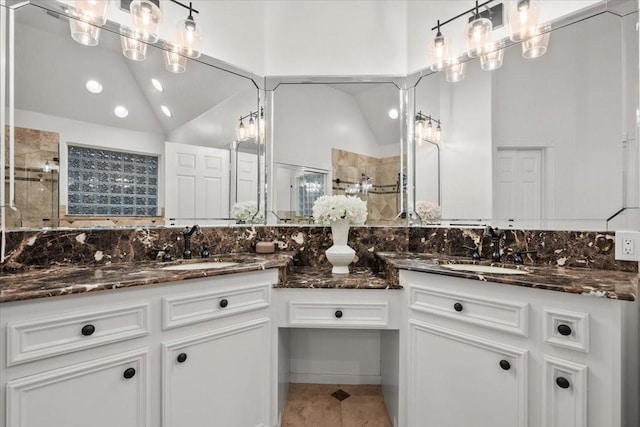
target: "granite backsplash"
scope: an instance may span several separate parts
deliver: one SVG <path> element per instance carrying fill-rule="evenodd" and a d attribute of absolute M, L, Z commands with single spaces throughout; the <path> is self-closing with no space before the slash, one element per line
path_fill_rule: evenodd
<path fill-rule="evenodd" d="M 0 265 L 0 271 L 6 273 L 59 264 L 103 264 L 149 260 L 160 251 L 167 249 L 175 259 L 181 257 L 183 246 L 182 228 L 142 228 L 138 229 L 107 229 L 22 231 L 8 232 L 6 236 L 7 260 Z M 638 262 L 615 261 L 615 236 L 613 232 L 546 231 L 541 230 L 505 230 L 500 239 L 504 262 L 511 262 L 515 250 L 534 250 L 538 252 L 525 256 L 525 264 L 591 268 L 638 272 Z M 461 256 L 470 256 L 470 251 L 462 246 L 477 246 L 483 259 L 491 259 L 492 246 L 491 239 L 483 236 L 483 229 L 403 227 L 356 227 L 350 229 L 349 243 L 356 251 L 356 267 L 378 267 L 375 252 L 414 252 Z M 298 251 L 293 264 L 300 266 L 327 266 L 324 251 L 332 244 L 330 227 L 314 226 L 232 226 L 228 227 L 202 227 L 203 235 L 193 235 L 191 247 L 195 257 L 199 254 L 203 243 L 210 245 L 210 254 L 253 252 L 255 243 L 259 241 L 275 241 L 277 250 Z"/>

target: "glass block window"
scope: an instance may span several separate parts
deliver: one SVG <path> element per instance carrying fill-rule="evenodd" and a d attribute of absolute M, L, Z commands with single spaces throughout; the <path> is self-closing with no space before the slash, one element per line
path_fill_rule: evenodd
<path fill-rule="evenodd" d="M 316 173 L 308 173 L 296 178 L 296 185 L 298 189 L 296 213 L 297 216 L 312 216 L 312 210 L 314 202 L 320 197 L 325 194 L 325 175 Z"/>
<path fill-rule="evenodd" d="M 68 145 L 68 215 L 103 216 L 158 216 L 158 156 L 153 156 Z"/>

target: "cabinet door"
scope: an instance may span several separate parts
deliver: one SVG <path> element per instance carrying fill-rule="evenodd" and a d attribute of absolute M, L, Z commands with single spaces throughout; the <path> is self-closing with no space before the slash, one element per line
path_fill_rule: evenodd
<path fill-rule="evenodd" d="M 148 427 L 148 393 L 145 349 L 116 356 L 98 359 L 83 363 L 49 371 L 7 382 L 7 427 L 87 427 Z"/>
<path fill-rule="evenodd" d="M 269 418 L 270 386 L 269 319 L 261 319 L 254 321 L 240 324 L 163 344 L 163 427 L 244 427 L 267 426 Z"/>
<path fill-rule="evenodd" d="M 527 374 L 526 351 L 441 327 L 412 320 L 410 324 L 408 381 L 409 387 L 409 427 L 459 427 L 463 426 L 486 427 L 525 427 L 527 422 L 526 405 L 526 382 Z"/>

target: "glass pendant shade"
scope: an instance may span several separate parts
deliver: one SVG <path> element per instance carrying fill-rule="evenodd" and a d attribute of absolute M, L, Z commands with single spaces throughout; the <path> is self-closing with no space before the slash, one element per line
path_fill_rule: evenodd
<path fill-rule="evenodd" d="M 431 71 L 441 71 L 446 67 L 449 54 L 449 50 L 447 41 L 442 35 L 439 31 L 437 35 L 434 39 L 429 46 L 429 58 L 431 65 Z"/>
<path fill-rule="evenodd" d="M 86 46 L 94 46 L 98 45 L 100 33 L 100 27 L 95 26 L 86 22 L 76 19 L 70 18 L 69 20 L 71 35 L 74 40 L 79 43 Z"/>
<path fill-rule="evenodd" d="M 158 31 L 162 16 L 159 8 L 153 3 L 147 0 L 133 0 L 130 5 L 130 10 L 133 21 L 133 29 L 137 37 L 141 40 L 153 43 L 158 41 Z"/>
<path fill-rule="evenodd" d="M 459 58 L 455 58 L 449 61 L 449 65 L 446 69 L 445 73 L 447 82 L 458 82 L 463 80 L 465 76 L 466 62 L 460 62 Z"/>
<path fill-rule="evenodd" d="M 440 125 L 439 123 L 436 129 L 435 129 L 432 141 L 437 144 L 438 144 L 441 142 L 442 136 L 442 130 Z"/>
<path fill-rule="evenodd" d="M 252 116 L 251 118 L 250 116 L 249 121 L 247 127 L 247 137 L 250 138 L 254 138 L 258 135 L 256 122 L 255 121 Z"/>
<path fill-rule="evenodd" d="M 263 110 L 261 109 L 260 119 L 259 120 L 258 127 L 259 137 L 261 141 L 264 141 L 266 132 L 266 124 Z"/>
<path fill-rule="evenodd" d="M 425 139 L 428 141 L 432 141 L 434 133 L 434 130 L 433 125 L 431 120 L 430 119 L 425 129 L 424 139 Z"/>
<path fill-rule="evenodd" d="M 487 71 L 495 70 L 499 68 L 503 65 L 504 53 L 504 48 L 505 44 L 503 40 L 498 42 L 493 42 L 489 44 L 485 52 L 481 54 L 480 59 L 481 69 Z"/>
<path fill-rule="evenodd" d="M 540 57 L 546 53 L 550 37 L 549 29 L 545 28 L 539 28 L 533 36 L 522 41 L 521 45 L 523 57 L 528 59 L 532 59 Z"/>
<path fill-rule="evenodd" d="M 420 117 L 421 116 L 416 116 L 415 123 L 415 139 L 417 140 L 419 145 L 421 145 L 423 140 L 425 139 L 425 124 L 426 126 L 425 120 Z"/>
<path fill-rule="evenodd" d="M 186 72 L 187 58 L 181 55 L 180 54 L 180 47 L 176 45 L 171 45 L 170 50 L 166 50 L 164 53 L 165 65 L 166 70 L 175 74 Z"/>
<path fill-rule="evenodd" d="M 181 43 L 183 55 L 193 58 L 197 58 L 201 56 L 202 44 L 202 33 L 200 24 L 196 24 L 191 15 L 187 19 L 180 21 L 177 26 L 178 35 L 178 39 Z"/>
<path fill-rule="evenodd" d="M 468 56 L 472 58 L 476 57 L 482 54 L 486 48 L 487 45 L 490 41 L 492 28 L 492 24 L 490 20 L 485 18 L 476 18 L 467 25 L 465 29 L 465 36 Z"/>
<path fill-rule="evenodd" d="M 109 4 L 109 0 L 76 0 L 74 3 L 74 10 L 70 13 L 74 19 L 69 19 L 70 30 L 72 38 L 77 42 L 86 46 L 93 46 L 97 45 L 99 41 L 100 30 L 99 26 L 105 25 L 107 18 L 107 9 Z"/>
<path fill-rule="evenodd" d="M 248 139 L 247 133 L 247 129 L 244 125 L 242 119 L 241 119 L 239 124 L 236 129 L 236 140 L 239 141 L 243 141 L 247 139 Z"/>
<path fill-rule="evenodd" d="M 148 45 L 133 37 L 129 34 L 126 33 L 120 36 L 123 55 L 129 59 L 136 61 L 141 61 L 145 60 Z"/>
<path fill-rule="evenodd" d="M 535 33 L 538 24 L 539 16 L 539 9 L 538 2 L 534 0 L 518 0 L 510 9 L 508 17 L 510 39 L 515 42 L 519 42 L 529 37 Z"/>

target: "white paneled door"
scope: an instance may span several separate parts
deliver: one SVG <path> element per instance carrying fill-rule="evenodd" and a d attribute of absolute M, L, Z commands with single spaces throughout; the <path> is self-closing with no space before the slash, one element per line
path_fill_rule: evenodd
<path fill-rule="evenodd" d="M 509 220 L 523 225 L 535 226 L 540 220 L 542 216 L 542 149 L 499 149 L 496 156 L 496 164 L 494 170 L 494 213 L 493 217 L 499 220 Z"/>
<path fill-rule="evenodd" d="M 201 225 L 213 224 L 217 223 L 216 219 L 229 217 L 229 184 L 230 158 L 229 151 L 222 149 L 167 142 L 165 146 L 166 202 L 165 218 L 168 225 L 191 225 L 195 222 Z"/>

